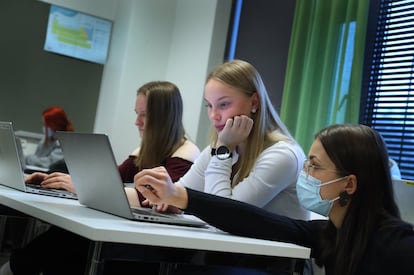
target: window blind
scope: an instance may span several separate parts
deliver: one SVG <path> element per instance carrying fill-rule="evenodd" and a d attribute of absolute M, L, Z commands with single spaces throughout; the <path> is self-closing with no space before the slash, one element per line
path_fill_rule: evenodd
<path fill-rule="evenodd" d="M 390 157 L 398 163 L 402 177 L 408 179 L 414 179 L 414 58 L 414 0 L 378 0 L 375 12 L 373 38 L 367 45 L 364 75 L 360 117 L 360 122 L 373 128 L 381 133 L 387 144 Z"/>

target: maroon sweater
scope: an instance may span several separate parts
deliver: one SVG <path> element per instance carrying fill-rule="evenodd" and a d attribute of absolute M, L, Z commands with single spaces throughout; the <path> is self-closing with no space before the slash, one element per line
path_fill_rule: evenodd
<path fill-rule="evenodd" d="M 168 157 L 162 164 L 166 169 L 170 176 L 173 182 L 178 181 L 190 168 L 193 163 L 187 160 L 177 157 Z M 136 156 L 130 156 L 118 167 L 123 183 L 133 183 L 135 174 L 139 172 L 139 169 L 135 166 L 135 162 Z M 140 192 L 137 191 L 140 203 L 145 199 Z"/>

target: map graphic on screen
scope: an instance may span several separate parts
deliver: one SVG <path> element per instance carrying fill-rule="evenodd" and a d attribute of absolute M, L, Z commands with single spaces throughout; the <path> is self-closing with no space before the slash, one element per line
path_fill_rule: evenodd
<path fill-rule="evenodd" d="M 84 60 L 101 64 L 105 64 L 109 48 L 112 23 L 111 21 L 58 6 L 51 5 L 49 16 L 44 50 Z"/>

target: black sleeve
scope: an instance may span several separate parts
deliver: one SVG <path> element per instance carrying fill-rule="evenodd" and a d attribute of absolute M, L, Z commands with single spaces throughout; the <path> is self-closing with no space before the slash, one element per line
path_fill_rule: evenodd
<path fill-rule="evenodd" d="M 407 225 L 405 226 L 401 226 L 393 232 L 389 234 L 388 238 L 383 242 L 384 250 L 386 255 L 383 263 L 379 263 L 378 265 L 383 265 L 383 270 L 387 270 L 388 274 L 414 274 L 414 266 L 413 262 L 414 258 L 414 230 L 412 225 Z"/>
<path fill-rule="evenodd" d="M 278 215 L 249 204 L 234 200 L 213 195 L 201 192 L 187 188 L 188 196 L 188 206 L 185 211 L 197 216 L 213 226 L 229 233 L 249 237 L 278 241 L 288 242 L 297 244 L 312 248 L 317 248 L 318 235 L 327 221 L 310 221 L 296 220 L 283 216 Z"/>

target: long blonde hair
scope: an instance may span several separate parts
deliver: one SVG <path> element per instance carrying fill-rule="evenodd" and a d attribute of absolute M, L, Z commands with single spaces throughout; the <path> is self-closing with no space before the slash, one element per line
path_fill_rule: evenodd
<path fill-rule="evenodd" d="M 224 63 L 216 68 L 207 76 L 206 83 L 211 79 L 219 81 L 249 96 L 257 92 L 259 103 L 257 112 L 251 114 L 251 118 L 255 121 L 251 132 L 247 140 L 246 149 L 243 156 L 239 159 L 240 165 L 238 169 L 239 175 L 233 179 L 233 187 L 247 177 L 252 169 L 260 153 L 267 148 L 279 141 L 286 140 L 294 140 L 287 128 L 280 118 L 273 106 L 267 92 L 261 77 L 257 70 L 248 62 L 240 60 L 235 60 Z M 212 131 L 211 145 L 215 146 L 218 136 L 217 131 Z"/>
<path fill-rule="evenodd" d="M 146 96 L 146 116 L 145 129 L 143 135 L 139 152 L 135 163 L 140 170 L 146 168 L 152 168 L 163 164 L 167 158 L 171 156 L 185 141 L 185 132 L 182 120 L 183 112 L 183 104 L 181 95 L 177 86 L 170 82 L 164 81 L 154 81 L 145 84 L 138 89 L 137 96 L 141 94 Z"/>

